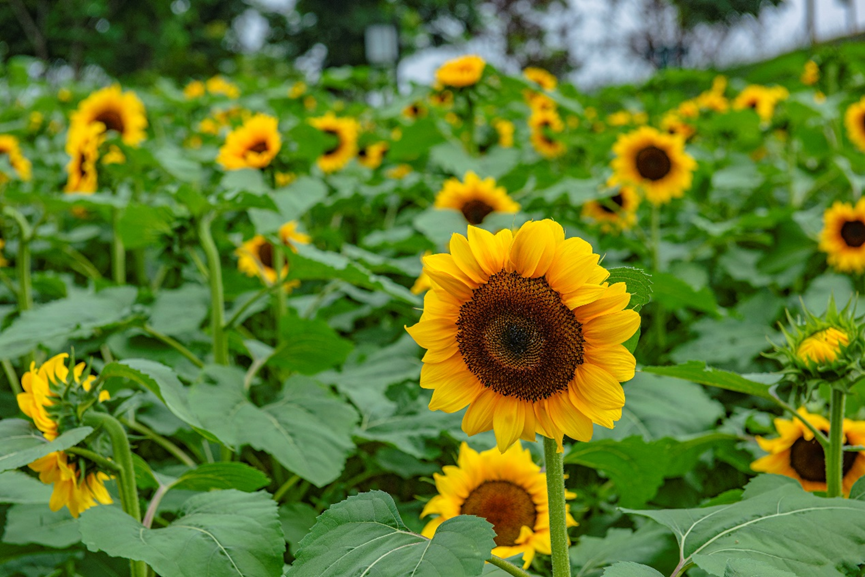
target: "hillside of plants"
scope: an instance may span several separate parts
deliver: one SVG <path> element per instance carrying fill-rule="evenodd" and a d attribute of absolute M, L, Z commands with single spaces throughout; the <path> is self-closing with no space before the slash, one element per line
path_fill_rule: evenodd
<path fill-rule="evenodd" d="M 471 53 L 443 63 L 432 84 L 397 87 L 385 72 L 364 68 L 327 68 L 319 78 L 228 75 L 137 85 L 40 77 L 36 62 L 19 56 L 4 63 L 0 76 L 0 577 L 862 577 L 865 573 L 865 320 L 860 294 L 865 288 L 865 46 L 850 42 L 727 71 L 663 70 L 643 85 L 610 87 L 587 93 L 537 67 L 509 74 Z"/>

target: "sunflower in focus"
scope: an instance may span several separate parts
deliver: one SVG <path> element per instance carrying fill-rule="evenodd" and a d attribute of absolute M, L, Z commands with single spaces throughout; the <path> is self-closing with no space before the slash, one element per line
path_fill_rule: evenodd
<path fill-rule="evenodd" d="M 428 501 L 420 516 L 436 515 L 427 524 L 421 534 L 431 539 L 440 525 L 445 521 L 459 515 L 474 515 L 485 519 L 491 523 L 496 534 L 493 555 L 504 559 L 523 554 L 523 568 L 528 568 L 537 553 L 551 555 L 549 508 L 546 486 L 546 475 L 532 460 L 531 453 L 517 442 L 504 452 L 492 449 L 479 453 L 462 442 L 456 466 L 445 466 L 442 474 L 434 473 L 438 494 Z M 577 523 L 568 511 L 565 524 L 569 527 L 576 527 Z M 566 491 L 566 498 L 572 499 L 577 495 Z"/>
<path fill-rule="evenodd" d="M 278 129 L 278 122 L 276 118 L 263 114 L 257 114 L 251 118 L 245 121 L 242 126 L 230 132 L 220 150 L 216 160 L 225 170 L 236 170 L 248 168 L 255 168 L 259 169 L 267 167 L 278 153 L 281 147 L 281 139 Z"/>
<path fill-rule="evenodd" d="M 9 163 L 15 171 L 20 179 L 24 181 L 30 181 L 32 174 L 32 169 L 30 161 L 21 153 L 19 142 L 17 138 L 11 135 L 0 134 L 0 156 L 4 156 L 8 159 Z M 0 182 L 4 177 L 0 171 Z"/>
<path fill-rule="evenodd" d="M 819 66 L 814 60 L 809 60 L 805 65 L 802 73 L 800 79 L 802 83 L 808 86 L 811 86 L 817 83 L 820 77 L 820 71 Z"/>
<path fill-rule="evenodd" d="M 546 70 L 536 67 L 528 67 L 523 70 L 523 75 L 529 80 L 539 85 L 543 89 L 548 91 L 556 89 L 557 84 L 557 78 L 552 74 Z"/>
<path fill-rule="evenodd" d="M 773 421 L 779 437 L 770 441 L 761 437 L 756 438 L 761 448 L 770 454 L 752 463 L 751 467 L 754 471 L 783 475 L 798 480 L 806 491 L 827 491 L 825 452 L 812 432 L 799 419 L 789 420 L 778 418 Z M 865 453 L 844 451 L 843 455 L 842 470 L 842 483 L 844 494 L 848 495 L 855 481 L 865 474 Z M 865 445 L 865 422 L 844 419 L 843 423 L 844 445 Z M 815 428 L 828 436 L 830 428 L 830 422 L 822 416 L 809 413 L 804 407 L 796 411 Z"/>
<path fill-rule="evenodd" d="M 820 236 L 819 249 L 827 254 L 828 263 L 838 271 L 861 273 L 865 270 L 865 199 L 861 199 L 854 205 L 837 201 L 824 213 L 824 226 Z"/>
<path fill-rule="evenodd" d="M 421 321 L 406 330 L 426 352 L 419 385 L 434 392 L 428 408 L 451 413 L 469 406 L 461 425 L 468 436 L 492 429 L 502 453 L 519 439 L 534 441 L 536 432 L 556 441 L 561 452 L 563 435 L 582 441 L 591 440 L 594 422 L 610 429 L 621 416 L 625 398 L 621 383 L 634 377 L 635 357 L 622 344 L 634 334 L 640 323 L 639 314 L 626 308 L 631 298 L 624 283 L 605 283 L 609 275 L 588 243 L 580 238 L 565 239 L 564 229 L 549 219 L 524 223 L 516 232 L 506 229 L 494 234 L 469 225 L 468 236 L 452 235 L 449 253 L 426 256 L 424 266 L 433 287 L 426 293 Z"/>
<path fill-rule="evenodd" d="M 678 137 L 662 133 L 652 127 L 642 127 L 627 134 L 620 135 L 612 150 L 617 155 L 612 162 L 614 173 L 614 183 L 619 184 L 632 185 L 645 194 L 647 200 L 653 204 L 664 204 L 675 198 L 680 198 L 691 185 L 696 163 L 694 159 L 684 151 L 684 141 Z"/>
<path fill-rule="evenodd" d="M 344 118 L 336 117 L 332 112 L 328 112 L 325 116 L 309 119 L 310 124 L 321 131 L 331 136 L 336 137 L 337 141 L 318 158 L 317 163 L 320 169 L 326 173 L 331 173 L 342 169 L 357 153 L 357 143 L 359 128 L 358 122 L 352 118 Z"/>
<path fill-rule="evenodd" d="M 273 244 L 261 235 L 257 235 L 243 243 L 234 253 L 239 257 L 238 270 L 251 277 L 258 276 L 270 286 L 288 274 L 288 262 L 284 263 L 281 274 L 277 275 Z M 308 244 L 312 241 L 308 235 L 297 230 L 297 221 L 291 221 L 281 226 L 278 235 L 282 243 L 296 253 L 295 244 Z M 293 281 L 286 284 L 286 291 L 299 285 L 299 281 Z"/>
<path fill-rule="evenodd" d="M 202 96 L 206 93 L 206 87 L 203 81 L 197 80 L 192 80 L 184 87 L 183 92 L 186 99 L 191 100 L 198 98 Z"/>
<path fill-rule="evenodd" d="M 449 86 L 459 88 L 470 86 L 476 84 L 482 76 L 485 66 L 485 62 L 480 56 L 474 55 L 466 55 L 448 61 L 441 65 L 436 72 L 435 78 L 438 83 L 444 86 Z"/>
<path fill-rule="evenodd" d="M 496 119 L 492 124 L 498 135 L 498 145 L 504 148 L 509 148 L 513 147 L 514 141 L 514 134 L 515 128 L 513 122 L 503 119 Z"/>
<path fill-rule="evenodd" d="M 389 148 L 388 144 L 385 142 L 376 142 L 360 148 L 357 156 L 359 164 L 371 169 L 375 169 L 380 166 Z"/>
<path fill-rule="evenodd" d="M 83 193 L 88 194 L 96 192 L 98 188 L 98 181 L 97 162 L 99 158 L 99 148 L 104 140 L 104 129 L 101 123 L 92 123 L 70 128 L 67 138 L 66 151 L 71 158 L 66 167 L 67 173 L 67 181 L 64 191 L 68 193 Z"/>
<path fill-rule="evenodd" d="M 491 177 L 481 180 L 475 172 L 470 171 L 465 174 L 463 182 L 455 178 L 447 179 L 436 197 L 434 203 L 434 208 L 447 208 L 459 210 L 470 225 L 480 225 L 488 215 L 494 212 L 515 213 L 519 211 L 520 205 L 512 200 L 504 188 L 496 186 L 495 180 Z"/>
<path fill-rule="evenodd" d="M 784 88 L 779 86 L 771 87 L 766 87 L 758 85 L 749 85 L 733 100 L 733 108 L 737 110 L 752 109 L 757 113 L 763 123 L 767 123 L 772 119 L 777 103 L 786 99 L 789 95 L 788 91 Z"/>
<path fill-rule="evenodd" d="M 85 363 L 77 363 L 71 373 L 73 381 L 69 383 L 70 372 L 66 365 L 67 354 L 63 353 L 53 357 L 37 368 L 34 362 L 21 379 L 22 392 L 17 395 L 18 406 L 23 413 L 30 418 L 48 441 L 56 439 L 60 433 L 56 411 L 61 401 L 55 389 L 70 385 L 73 392 L 90 393 L 95 376 L 89 375 L 83 378 Z M 58 511 L 65 505 L 76 519 L 81 512 L 99 503 L 109 504 L 113 502 L 103 483 L 110 478 L 105 473 L 98 471 L 95 464 L 79 456 L 57 451 L 30 463 L 29 467 L 39 473 L 40 480 L 46 484 L 54 484 L 49 505 L 52 511 Z M 106 400 L 109 394 L 102 390 L 98 395 L 98 401 Z"/>
<path fill-rule="evenodd" d="M 557 158 L 565 153 L 566 149 L 564 144 L 553 137 L 554 134 L 561 133 L 564 129 L 564 125 L 558 113 L 553 110 L 535 110 L 529 118 L 530 136 L 530 140 L 535 150 L 544 157 L 548 159 L 552 159 Z"/>
<path fill-rule="evenodd" d="M 131 91 L 123 92 L 118 84 L 94 92 L 79 104 L 78 109 L 72 114 L 70 131 L 94 123 L 101 123 L 106 131 L 113 131 L 120 135 L 124 143 L 130 146 L 136 146 L 145 139 L 145 130 L 148 124 L 146 119 L 144 106 L 135 93 Z"/>
<path fill-rule="evenodd" d="M 621 186 L 615 195 L 601 199 L 587 202 L 582 209 L 582 217 L 589 219 L 599 224 L 603 232 L 615 232 L 631 228 L 636 222 L 636 212 L 640 202 L 639 196 L 633 188 L 628 186 Z"/>
<path fill-rule="evenodd" d="M 845 126 L 850 140 L 859 150 L 865 152 L 865 96 L 861 100 L 849 106 L 845 113 Z"/>

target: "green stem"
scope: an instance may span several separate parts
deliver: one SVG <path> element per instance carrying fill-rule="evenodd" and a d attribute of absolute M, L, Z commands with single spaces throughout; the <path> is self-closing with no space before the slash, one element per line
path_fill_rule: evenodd
<path fill-rule="evenodd" d="M 209 280 L 211 292 L 211 325 L 212 331 L 214 363 L 222 365 L 229 365 L 228 345 L 226 335 L 224 331 L 224 297 L 222 280 L 220 256 L 212 236 L 211 225 L 217 213 L 211 212 L 200 219 L 198 229 L 200 242 L 207 259 Z"/>
<path fill-rule="evenodd" d="M 121 418 L 119 421 L 132 430 L 138 433 L 157 444 L 185 465 L 193 468 L 197 466 L 194 460 L 178 446 L 168 439 L 162 436 L 140 423 Z"/>
<path fill-rule="evenodd" d="M 128 438 L 120 422 L 109 414 L 93 411 L 89 411 L 84 420 L 85 424 L 97 428 L 101 427 L 107 433 L 112 444 L 114 459 L 120 471 L 118 482 L 118 486 L 123 510 L 137 521 L 141 522 L 141 515 L 131 450 Z M 148 569 L 146 563 L 139 561 L 130 561 L 131 577 L 146 577 Z"/>
<path fill-rule="evenodd" d="M 204 367 L 204 363 L 199 359 L 180 342 L 167 335 L 160 333 L 148 325 L 145 324 L 142 328 L 146 333 L 153 337 L 170 346 L 179 352 L 197 367 L 202 368 Z"/>
<path fill-rule="evenodd" d="M 120 233 L 120 223 L 121 211 L 117 208 L 112 208 L 112 245 L 111 249 L 112 265 L 112 277 L 115 283 L 119 285 L 126 284 L 126 259 L 125 248 Z"/>
<path fill-rule="evenodd" d="M 273 498 L 275 501 L 279 502 L 286 492 L 292 488 L 300 479 L 299 475 L 294 474 L 284 483 L 280 486 L 278 490 L 274 493 Z"/>
<path fill-rule="evenodd" d="M 493 555 L 487 562 L 515 577 L 530 577 L 530 574 L 513 564 Z"/>
<path fill-rule="evenodd" d="M 132 249 L 132 253 L 135 269 L 135 275 L 138 286 L 147 286 L 149 283 L 147 272 L 145 250 L 142 248 Z"/>
<path fill-rule="evenodd" d="M 571 573 L 568 551 L 569 543 L 567 531 L 567 515 L 564 479 L 564 454 L 558 452 L 558 447 L 555 440 L 544 437 L 544 447 L 549 513 L 553 577 L 570 577 Z"/>
<path fill-rule="evenodd" d="M 102 277 L 101 273 L 85 255 L 68 245 L 63 245 L 63 252 L 79 265 L 81 273 L 89 278 L 96 280 L 101 279 Z"/>
<path fill-rule="evenodd" d="M 823 448 L 825 452 L 829 447 L 829 441 L 825 434 L 814 426 L 814 425 L 800 414 L 794 408 L 777 397 L 773 395 L 773 399 L 778 405 L 791 414 L 795 418 L 799 420 L 814 436 L 814 437 Z"/>
<path fill-rule="evenodd" d="M 274 265 L 277 272 L 277 281 L 273 283 L 281 286 L 275 293 L 274 306 L 275 330 L 276 335 L 275 340 L 276 347 L 282 343 L 280 332 L 280 321 L 285 314 L 286 306 L 286 292 L 282 286 L 284 278 L 288 274 L 283 275 L 282 271 L 285 264 L 285 256 L 279 247 L 274 247 L 273 253 L 274 257 Z"/>
<path fill-rule="evenodd" d="M 843 496 L 843 472 L 842 468 L 843 460 L 843 424 L 845 400 L 845 392 L 833 388 L 830 409 L 829 450 L 825 460 L 826 464 L 827 495 L 830 498 Z"/>
<path fill-rule="evenodd" d="M 12 390 L 15 395 L 19 394 L 23 392 L 14 368 L 8 359 L 3 359 L 1 362 L 5 374 Z"/>
<path fill-rule="evenodd" d="M 661 268 L 660 255 L 660 208 L 657 204 L 653 204 L 651 216 L 651 234 L 652 260 L 653 272 L 660 272 Z M 666 345 L 666 320 L 665 309 L 662 304 L 659 302 L 655 304 L 655 317 L 653 320 L 656 340 L 660 351 L 662 353 Z"/>
<path fill-rule="evenodd" d="M 111 461 L 99 454 L 89 450 L 78 447 L 73 447 L 66 449 L 66 452 L 83 457 L 95 463 L 105 470 L 110 472 L 115 475 L 121 473 L 120 467 L 115 462 Z"/>

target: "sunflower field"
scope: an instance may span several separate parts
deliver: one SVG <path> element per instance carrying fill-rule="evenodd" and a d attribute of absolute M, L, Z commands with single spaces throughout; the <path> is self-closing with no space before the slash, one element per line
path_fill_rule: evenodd
<path fill-rule="evenodd" d="M 848 43 L 728 72 L 666 70 L 641 86 L 612 87 L 585 94 L 540 68 L 509 75 L 471 54 L 443 63 L 433 85 L 398 90 L 380 70 L 328 69 L 314 85 L 296 77 L 227 76 L 135 86 L 109 82 L 60 83 L 32 76 L 33 61 L 12 58 L 0 74 L 0 476 L 0 577 L 529 577 L 862 577 L 865 573 L 865 324 L 859 294 L 865 287 L 865 46 Z"/>

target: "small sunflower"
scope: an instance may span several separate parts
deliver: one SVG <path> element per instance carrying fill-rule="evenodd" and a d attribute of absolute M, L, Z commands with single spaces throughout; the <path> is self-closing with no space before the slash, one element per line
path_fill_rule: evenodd
<path fill-rule="evenodd" d="M 450 107 L 453 103 L 453 92 L 444 88 L 440 85 L 434 87 L 434 92 L 429 95 L 429 100 L 432 105 L 445 108 Z"/>
<path fill-rule="evenodd" d="M 536 67 L 528 67 L 523 70 L 523 75 L 529 80 L 539 85 L 543 89 L 548 91 L 556 89 L 557 84 L 557 78 L 552 74 L 546 70 Z"/>
<path fill-rule="evenodd" d="M 19 143 L 17 138 L 11 135 L 2 134 L 0 137 L 0 156 L 4 156 L 8 158 L 9 163 L 15 171 L 20 179 L 28 182 L 32 177 L 31 162 L 22 154 Z"/>
<path fill-rule="evenodd" d="M 296 99 L 306 93 L 308 87 L 305 82 L 301 81 L 297 81 L 293 83 L 288 92 L 288 96 L 292 99 Z"/>
<path fill-rule="evenodd" d="M 761 448 L 770 454 L 752 463 L 751 468 L 756 471 L 783 475 L 798 480 L 806 491 L 827 491 L 825 454 L 823 448 L 810 430 L 799 419 L 789 420 L 778 418 L 773 423 L 780 436 L 772 441 L 758 436 L 757 440 Z M 842 466 L 842 482 L 844 494 L 848 494 L 856 480 L 865 475 L 865 452 L 844 452 Z M 844 445 L 865 445 L 865 422 L 844 419 L 843 423 Z M 822 416 L 810 413 L 804 408 L 799 408 L 798 413 L 818 430 L 828 435 L 830 428 L 830 422 Z"/>
<path fill-rule="evenodd" d="M 378 168 L 381 164 L 389 148 L 388 142 L 376 142 L 363 147 L 358 152 L 358 162 L 367 168 L 374 169 Z"/>
<path fill-rule="evenodd" d="M 524 96 L 532 112 L 543 111 L 550 111 L 555 112 L 557 109 L 557 105 L 555 101 L 544 93 L 527 90 L 524 92 Z"/>
<path fill-rule="evenodd" d="M 681 138 L 687 142 L 696 133 L 696 129 L 691 125 L 683 121 L 676 112 L 669 112 L 662 117 L 661 128 L 667 133 Z"/>
<path fill-rule="evenodd" d="M 257 235 L 245 242 L 234 253 L 239 257 L 237 269 L 251 277 L 258 276 L 270 286 L 288 273 L 288 265 L 286 261 L 279 276 L 275 270 L 274 247 L 263 235 Z M 299 232 L 295 220 L 283 225 L 278 231 L 278 235 L 284 245 L 289 247 L 292 251 L 296 252 L 295 244 L 310 244 L 311 238 L 307 234 Z M 287 283 L 286 289 L 289 289 L 299 285 L 297 281 Z"/>
<path fill-rule="evenodd" d="M 277 187 L 284 187 L 289 185 L 294 182 L 297 178 L 297 174 L 293 172 L 286 172 L 276 171 L 274 177 L 275 183 Z"/>
<path fill-rule="evenodd" d="M 609 115 L 607 119 L 607 123 L 611 126 L 624 126 L 630 124 L 632 121 L 632 116 L 630 112 L 626 110 L 622 110 L 616 112 Z"/>
<path fill-rule="evenodd" d="M 99 148 L 104 140 L 104 129 L 101 123 L 92 123 L 71 127 L 67 136 L 66 151 L 71 158 L 66 167 L 68 176 L 64 191 L 68 193 L 83 193 L 87 194 L 95 192 L 98 188 L 98 179 L 97 162 L 99 158 Z"/>
<path fill-rule="evenodd" d="M 847 333 L 834 327 L 830 327 L 819 331 L 806 338 L 800 343 L 796 353 L 800 360 L 808 364 L 817 366 L 832 363 L 837 359 L 843 348 L 849 345 L 849 337 Z"/>
<path fill-rule="evenodd" d="M 211 78 L 206 81 L 206 87 L 209 93 L 219 95 L 224 95 L 231 99 L 239 98 L 240 92 L 238 87 L 221 76 L 218 75 Z"/>
<path fill-rule="evenodd" d="M 247 168 L 265 168 L 270 164 L 281 148 L 281 139 L 278 129 L 278 122 L 276 118 L 263 114 L 257 114 L 243 123 L 243 125 L 228 134 L 216 160 L 225 170 L 237 170 Z"/>
<path fill-rule="evenodd" d="M 627 134 L 620 135 L 613 148 L 616 158 L 612 161 L 615 183 L 620 184 L 633 185 L 643 192 L 650 203 L 657 204 L 664 204 L 675 198 L 681 197 L 691 185 L 696 162 L 684 149 L 684 143 L 682 139 L 668 134 L 664 134 L 651 127 L 642 127 Z"/>
<path fill-rule="evenodd" d="M 424 116 L 428 113 L 426 109 L 420 102 L 416 102 L 407 106 L 403 109 L 402 113 L 405 118 L 412 119 L 416 119 Z"/>
<path fill-rule="evenodd" d="M 442 522 L 460 515 L 474 515 L 485 519 L 491 523 L 496 533 L 493 555 L 505 559 L 522 553 L 524 569 L 529 566 L 537 552 L 548 555 L 551 551 L 549 512 L 545 473 L 532 460 L 531 453 L 517 442 L 503 453 L 494 448 L 480 453 L 472 449 L 465 443 L 461 444 L 457 466 L 445 466 L 442 474 L 434 473 L 438 494 L 427 503 L 420 516 L 436 515 L 423 529 L 422 534 L 431 539 Z M 568 511 L 566 523 L 569 528 L 577 523 Z M 576 494 L 567 491 L 566 497 L 571 500 Z"/>
<path fill-rule="evenodd" d="M 485 62 L 480 56 L 474 55 L 466 55 L 445 62 L 436 72 L 436 81 L 443 86 L 448 86 L 460 88 L 470 86 L 476 84 L 482 76 L 485 66 Z"/>
<path fill-rule="evenodd" d="M 859 101 L 852 104 L 847 108 L 845 115 L 845 126 L 850 140 L 859 150 L 865 152 L 865 96 Z"/>
<path fill-rule="evenodd" d="M 582 217 L 592 220 L 599 224 L 604 232 L 614 232 L 629 229 L 636 223 L 636 212 L 640 202 L 639 196 L 633 188 L 628 186 L 621 186 L 615 195 L 599 200 L 587 202 L 582 208 Z"/>
<path fill-rule="evenodd" d="M 772 119 L 777 103 L 786 99 L 789 95 L 788 91 L 784 88 L 779 86 L 772 87 L 768 87 L 757 85 L 749 85 L 737 96 L 733 102 L 733 108 L 736 110 L 753 109 L 758 115 L 763 123 L 767 123 Z"/>
<path fill-rule="evenodd" d="M 79 104 L 77 111 L 72 114 L 70 130 L 98 122 L 104 126 L 104 130 L 119 133 L 124 143 L 130 146 L 136 146 L 145 139 L 145 130 L 148 125 L 143 104 L 133 91 L 122 92 L 119 84 L 94 92 Z"/>
<path fill-rule="evenodd" d="M 828 254 L 827 261 L 832 267 L 841 272 L 851 272 L 860 273 L 865 272 L 865 199 L 861 199 L 854 205 L 837 201 L 824 213 L 824 227 L 820 236 L 819 249 Z"/>
<path fill-rule="evenodd" d="M 470 436 L 493 428 L 500 451 L 505 451 L 519 438 L 533 442 L 536 432 L 556 441 L 561 452 L 563 435 L 586 442 L 592 437 L 593 423 L 612 428 L 621 415 L 625 395 L 620 383 L 634 377 L 635 357 L 622 345 L 639 327 L 640 317 L 634 310 L 624 310 L 631 298 L 624 283 L 607 284 L 608 272 L 598 264 L 600 258 L 586 241 L 579 238 L 565 239 L 564 229 L 552 220 L 526 222 L 515 233 L 507 228 L 495 234 L 469 225 L 468 238 L 454 233 L 450 243 L 450 253 L 425 257 L 424 266 L 433 286 L 426 294 L 421 321 L 406 330 L 426 350 L 420 381 L 421 388 L 434 389 L 429 409 L 452 413 L 468 406 L 461 425 Z"/>
<path fill-rule="evenodd" d="M 564 125 L 558 113 L 553 110 L 544 110 L 536 109 L 529 118 L 529 125 L 531 130 L 530 141 L 537 152 L 547 159 L 554 159 L 564 154 L 566 150 L 565 145 L 561 142 L 552 137 L 554 134 L 561 133 L 564 129 Z"/>
<path fill-rule="evenodd" d="M 512 200 L 504 188 L 496 186 L 495 180 L 491 177 L 482 180 L 473 172 L 469 171 L 465 175 L 463 182 L 455 178 L 448 179 L 438 193 L 434 202 L 434 208 L 449 208 L 461 211 L 468 223 L 472 225 L 481 224 L 488 215 L 494 212 L 515 213 L 519 211 L 520 205 Z"/>
<path fill-rule="evenodd" d="M 205 83 L 199 80 L 192 80 L 183 88 L 183 93 L 186 99 L 191 100 L 198 98 L 202 96 L 206 93 L 206 88 Z"/>
<path fill-rule="evenodd" d="M 809 60 L 805 65 L 802 73 L 800 79 L 802 83 L 808 86 L 811 86 L 817 83 L 820 77 L 820 69 L 818 64 L 814 60 Z"/>
<path fill-rule="evenodd" d="M 711 110 L 715 112 L 722 113 L 727 112 L 730 105 L 728 99 L 721 93 L 711 90 L 701 93 L 695 100 L 695 101 L 701 110 Z"/>
<path fill-rule="evenodd" d="M 413 172 L 412 166 L 402 163 L 388 170 L 385 174 L 388 178 L 396 180 L 400 180 L 404 178 Z"/>
<path fill-rule="evenodd" d="M 317 161 L 319 168 L 326 173 L 331 173 L 342 169 L 357 153 L 357 143 L 359 128 L 358 122 L 352 118 L 338 118 L 332 112 L 328 112 L 325 116 L 309 119 L 310 124 L 321 131 L 336 138 L 336 143 L 323 154 Z"/>
<path fill-rule="evenodd" d="M 514 134 L 515 128 L 513 122 L 503 119 L 496 119 L 492 124 L 498 135 L 498 145 L 504 148 L 509 148 L 513 147 L 514 141 Z"/>

